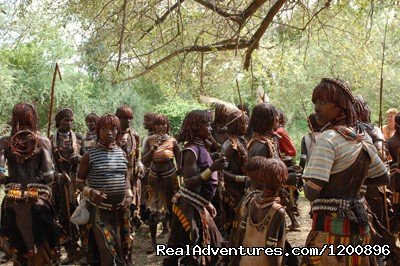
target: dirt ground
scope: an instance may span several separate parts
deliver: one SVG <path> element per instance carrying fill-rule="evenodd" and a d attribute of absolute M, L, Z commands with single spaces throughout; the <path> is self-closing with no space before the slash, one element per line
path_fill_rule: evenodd
<path fill-rule="evenodd" d="M 141 231 L 135 234 L 134 243 L 134 250 L 133 261 L 134 265 L 161 265 L 162 263 L 163 257 L 152 254 L 147 254 L 146 252 L 150 247 L 150 235 L 149 231 L 148 226 L 144 225 Z M 310 207 L 308 202 L 302 194 L 299 201 L 300 213 L 300 217 L 297 218 L 301 226 L 299 231 L 287 231 L 287 237 L 289 241 L 293 247 L 297 247 L 304 246 L 304 244 L 311 226 L 311 221 L 308 214 Z M 158 238 L 158 244 L 164 244 L 167 242 L 167 238 Z M 290 226 L 290 221 L 287 216 L 287 220 L 286 224 Z M 10 262 L 2 265 L 13 265 Z M 63 258 L 65 255 L 63 252 Z M 79 265 L 78 263 L 73 265 Z"/>

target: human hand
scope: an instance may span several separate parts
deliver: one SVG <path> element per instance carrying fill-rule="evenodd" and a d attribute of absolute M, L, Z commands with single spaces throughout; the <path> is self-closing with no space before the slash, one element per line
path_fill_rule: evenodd
<path fill-rule="evenodd" d="M 212 172 L 222 170 L 226 165 L 226 157 L 221 157 L 219 158 L 213 162 L 213 163 L 209 168 Z"/>
<path fill-rule="evenodd" d="M 216 209 L 210 202 L 206 207 L 207 210 L 210 214 L 212 218 L 216 217 L 217 213 Z"/>
<path fill-rule="evenodd" d="M 90 197 L 91 199 L 96 205 L 100 205 L 102 201 L 106 200 L 107 199 L 107 195 L 104 193 L 104 189 L 101 191 L 95 189 L 91 189 L 90 192 Z"/>
<path fill-rule="evenodd" d="M 144 166 L 141 164 L 137 164 L 136 167 L 135 171 L 138 177 L 140 177 L 140 178 L 144 176 L 145 172 Z"/>
<path fill-rule="evenodd" d="M 127 209 L 128 208 L 131 206 L 133 199 L 133 197 L 131 196 L 125 196 L 124 200 L 120 203 L 118 205 L 119 208 Z"/>

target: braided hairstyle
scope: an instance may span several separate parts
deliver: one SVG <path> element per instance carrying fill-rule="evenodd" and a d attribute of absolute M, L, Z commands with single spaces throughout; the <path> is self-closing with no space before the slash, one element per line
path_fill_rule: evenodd
<path fill-rule="evenodd" d="M 19 103 L 14 106 L 12 111 L 11 126 L 12 128 L 11 135 L 13 135 L 19 131 L 21 127 L 24 127 L 34 132 L 38 131 L 38 115 L 36 110 L 33 105 L 32 105 L 28 103 Z"/>
<path fill-rule="evenodd" d="M 188 142 L 194 141 L 198 136 L 198 132 L 202 124 L 206 123 L 210 123 L 212 120 L 212 115 L 210 111 L 208 110 L 193 110 L 186 115 L 182 123 L 182 125 L 179 132 L 177 137 L 177 141 L 182 143 L 187 141 Z"/>
<path fill-rule="evenodd" d="M 144 114 L 144 120 L 154 120 L 154 119 L 157 115 L 156 113 L 152 112 L 148 112 Z"/>
<path fill-rule="evenodd" d="M 229 125 L 227 125 L 227 133 L 232 135 L 236 135 L 238 130 L 238 126 L 244 123 L 245 123 L 247 126 L 249 122 L 249 118 L 246 113 L 239 110 L 237 112 L 230 114 L 227 118 Z"/>
<path fill-rule="evenodd" d="M 116 111 L 115 115 L 120 119 L 124 118 L 133 119 L 133 112 L 131 108 L 127 105 L 123 105 L 119 107 L 118 107 Z"/>
<path fill-rule="evenodd" d="M 96 123 L 98 122 L 99 118 L 99 117 L 96 113 L 92 112 L 93 113 L 88 113 L 90 114 L 86 115 L 85 120 L 87 122 L 92 121 Z"/>
<path fill-rule="evenodd" d="M 214 130 L 219 130 L 226 124 L 227 120 L 226 116 L 225 115 L 225 108 L 224 104 L 219 103 L 215 103 L 214 110 L 214 118 L 211 125 Z"/>
<path fill-rule="evenodd" d="M 357 102 L 351 91 L 349 86 L 342 80 L 338 79 L 326 78 L 322 78 L 321 82 L 315 88 L 312 95 L 312 101 L 314 104 L 319 100 L 323 100 L 327 102 L 332 102 L 337 106 L 342 109 L 342 113 L 346 116 L 344 123 L 348 126 L 355 126 L 357 122 L 357 115 L 356 111 L 361 109 L 359 101 Z"/>
<path fill-rule="evenodd" d="M 167 116 L 162 114 L 158 114 L 160 115 L 156 115 L 153 121 L 154 121 L 154 125 L 156 126 L 157 125 L 167 125 L 167 132 L 165 133 L 169 134 L 170 132 L 170 124 Z"/>
<path fill-rule="evenodd" d="M 113 114 L 109 114 L 109 113 L 100 117 L 96 125 L 96 129 L 95 130 L 97 137 L 97 139 L 100 139 L 100 129 L 105 126 L 107 125 L 111 125 L 117 129 L 119 133 L 121 130 L 121 128 L 119 118 Z"/>
<path fill-rule="evenodd" d="M 249 130 L 260 134 L 264 134 L 267 132 L 273 131 L 276 124 L 276 118 L 278 115 L 278 111 L 272 104 L 264 102 L 257 105 L 253 108 L 249 124 Z"/>
<path fill-rule="evenodd" d="M 55 119 L 55 123 L 56 128 L 59 128 L 60 125 L 62 120 L 65 118 L 72 118 L 73 120 L 74 115 L 72 109 L 70 108 L 63 108 L 56 114 Z"/>
<path fill-rule="evenodd" d="M 261 156 L 255 156 L 250 158 L 245 166 L 245 173 L 254 172 L 250 174 L 252 182 L 264 186 L 264 188 L 272 191 L 276 191 L 286 182 L 288 175 L 288 171 L 286 165 L 279 159 L 272 158 L 268 158 Z"/>
<path fill-rule="evenodd" d="M 368 103 L 361 95 L 357 95 L 355 98 L 355 100 L 358 104 L 356 106 L 360 108 L 356 108 L 357 118 L 360 122 L 369 123 L 370 123 L 370 120 L 371 110 Z"/>
<path fill-rule="evenodd" d="M 148 112 L 144 114 L 144 119 L 143 117 L 144 125 L 145 129 L 146 129 L 150 131 L 155 131 L 154 122 L 155 117 L 156 119 L 157 114 L 153 112 Z M 150 126 L 149 124 L 150 122 Z"/>

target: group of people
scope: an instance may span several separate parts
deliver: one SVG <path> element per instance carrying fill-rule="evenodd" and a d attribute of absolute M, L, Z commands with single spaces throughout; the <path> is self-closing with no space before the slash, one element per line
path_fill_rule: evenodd
<path fill-rule="evenodd" d="M 48 138 L 38 132 L 38 114 L 30 103 L 19 103 L 13 108 L 10 135 L 0 139 L 0 184 L 5 185 L 5 195 L 1 207 L 0 242 L 2 251 L 18 265 L 50 265 L 60 262 L 60 248 L 64 246 L 67 256 L 60 264 L 84 263 L 92 265 L 124 265 L 133 263 L 132 246 L 135 230 L 139 230 L 144 222 L 149 225 L 152 245 L 149 254 L 157 249 L 157 227 L 162 222 L 162 236 L 168 236 L 167 246 L 175 249 L 198 246 L 237 248 L 241 247 L 282 248 L 283 254 L 251 256 L 236 253 L 230 256 L 206 255 L 189 253 L 165 256 L 163 265 L 271 265 L 320 265 L 326 262 L 336 265 L 376 265 L 388 260 L 398 262 L 399 251 L 395 244 L 400 228 L 400 207 L 400 182 L 396 182 L 399 173 L 397 161 L 400 157 L 400 114 L 394 108 L 388 111 L 392 118 L 384 129 L 384 134 L 370 123 L 371 112 L 364 98 L 353 95 L 347 83 L 337 79 L 323 78 L 311 95 L 316 111 L 307 118 L 311 132 L 303 137 L 299 167 L 293 162 L 296 150 L 286 130 L 284 114 L 270 103 L 262 102 L 254 106 L 251 112 L 245 105 L 235 105 L 218 100 L 213 114 L 210 110 L 193 110 L 185 116 L 176 138 L 171 136 L 168 118 L 164 114 L 146 113 L 143 124 L 148 133 L 142 141 L 131 127 L 134 111 L 127 105 L 120 106 L 114 114 L 106 114 L 100 117 L 93 112 L 86 116 L 88 131 L 83 137 L 72 130 L 74 119 L 73 111 L 68 108 L 60 110 L 55 117 L 56 132 Z M 298 196 L 302 189 L 311 206 L 312 227 L 304 246 L 322 248 L 324 244 L 343 245 L 389 244 L 391 254 L 377 256 L 328 256 L 329 250 L 318 256 L 303 256 L 301 262 L 294 256 L 282 256 L 287 252 L 291 254 L 291 246 L 286 237 L 286 230 L 298 230 Z M 286 214 L 292 222 L 286 227 Z M 389 160 L 390 172 L 386 164 Z"/>

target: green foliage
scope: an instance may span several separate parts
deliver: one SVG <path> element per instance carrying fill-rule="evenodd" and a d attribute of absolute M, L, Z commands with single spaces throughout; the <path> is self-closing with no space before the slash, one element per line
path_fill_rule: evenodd
<path fill-rule="evenodd" d="M 198 109 L 206 109 L 206 107 L 194 101 L 188 101 L 182 100 L 178 98 L 174 98 L 162 104 L 156 106 L 156 113 L 166 114 L 168 118 L 170 123 L 170 127 L 171 135 L 176 135 L 178 132 L 184 118 L 187 113 L 193 110 Z"/>

